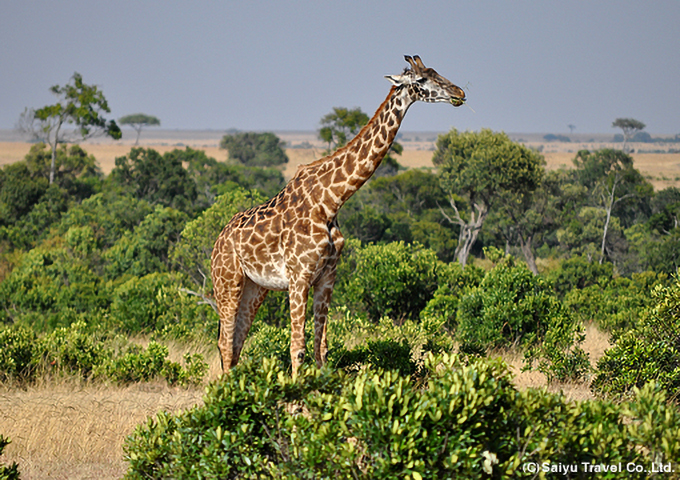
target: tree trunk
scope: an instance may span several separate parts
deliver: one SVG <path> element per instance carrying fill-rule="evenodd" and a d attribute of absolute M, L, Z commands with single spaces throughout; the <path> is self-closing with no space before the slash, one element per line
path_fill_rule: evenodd
<path fill-rule="evenodd" d="M 529 268 L 535 276 L 539 274 L 536 263 L 535 258 L 532 247 L 532 236 L 528 236 L 526 241 L 522 235 L 519 235 L 520 247 Z"/>
<path fill-rule="evenodd" d="M 49 184 L 52 185 L 55 179 L 56 165 L 56 160 L 57 150 L 59 142 L 59 133 L 62 122 L 60 117 L 55 128 L 54 139 L 52 140 L 49 136 L 49 132 L 47 132 L 47 139 L 52 151 L 51 152 L 51 163 L 49 179 Z"/>
<path fill-rule="evenodd" d="M 613 183 L 610 191 L 608 193 L 610 194 L 605 207 L 606 213 L 606 219 L 604 227 L 601 248 L 601 253 L 599 261 L 599 264 L 602 264 L 605 256 L 606 239 L 610 222 L 612 210 L 616 202 L 614 200 L 615 191 L 619 180 L 617 175 Z"/>
<path fill-rule="evenodd" d="M 475 220 L 475 213 L 471 212 L 470 220 L 467 223 L 460 221 L 461 231 L 459 235 L 459 242 L 455 253 L 458 261 L 462 267 L 465 267 L 472 247 L 476 241 L 485 219 L 488 213 L 488 209 L 484 205 L 480 206 L 474 203 L 474 207 L 477 211 L 477 217 Z"/>

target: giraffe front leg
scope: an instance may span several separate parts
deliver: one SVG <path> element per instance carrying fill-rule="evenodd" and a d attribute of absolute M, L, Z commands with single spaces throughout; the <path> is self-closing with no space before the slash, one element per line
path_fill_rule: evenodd
<path fill-rule="evenodd" d="M 304 361 L 305 351 L 305 322 L 307 301 L 309 289 L 309 285 L 306 281 L 299 281 L 289 287 L 289 292 L 291 316 L 291 344 L 290 348 L 293 376 L 297 376 L 298 369 Z"/>

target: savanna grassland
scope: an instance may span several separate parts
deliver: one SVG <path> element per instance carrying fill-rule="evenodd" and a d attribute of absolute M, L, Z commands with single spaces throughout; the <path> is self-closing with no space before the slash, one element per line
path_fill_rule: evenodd
<path fill-rule="evenodd" d="M 330 310 L 328 370 L 305 369 L 298 382 L 290 379 L 288 305 L 284 293 L 271 293 L 261 308 L 245 346 L 242 365 L 222 381 L 216 342 L 218 318 L 212 308 L 208 258 L 213 240 L 233 214 L 267 200 L 303 165 L 320 157 L 324 149 L 311 133 L 285 133 L 287 164 L 256 166 L 235 162 L 219 144 L 220 135 L 144 131 L 138 150 L 128 141 L 93 140 L 60 152 L 56 185 L 47 186 L 48 150 L 24 142 L 0 142 L 0 434 L 11 441 L 0 457 L 0 467 L 16 462 L 22 479 L 195 478 L 253 478 L 261 474 L 281 478 L 443 478 L 444 473 L 464 478 L 532 478 L 521 466 L 528 463 L 671 464 L 678 470 L 680 413 L 678 409 L 680 324 L 679 242 L 680 153 L 622 153 L 615 144 L 525 142 L 532 150 L 499 136 L 512 152 L 531 161 L 538 179 L 532 191 L 503 189 L 504 201 L 494 203 L 465 264 L 458 255 L 465 221 L 483 208 L 475 202 L 477 192 L 452 191 L 456 157 L 432 134 L 404 134 L 404 151 L 396 157 L 403 169 L 376 176 L 345 205 L 339 218 L 347 241 Z M 619 203 L 602 203 L 612 184 L 623 185 Z M 633 144 L 636 151 L 650 146 Z"/>

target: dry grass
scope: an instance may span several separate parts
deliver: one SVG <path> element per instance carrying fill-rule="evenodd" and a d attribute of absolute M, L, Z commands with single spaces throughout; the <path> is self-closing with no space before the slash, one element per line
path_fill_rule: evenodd
<path fill-rule="evenodd" d="M 163 383 L 138 384 L 127 387 L 85 384 L 75 380 L 64 380 L 60 382 L 53 381 L 23 389 L 0 386 L 0 433 L 12 440 L 1 460 L 6 463 L 17 462 L 23 479 L 120 479 L 128 466 L 123 459 L 123 445 L 125 437 L 132 433 L 136 426 L 159 411 L 180 412 L 202 402 L 203 388 L 197 387 L 188 389 L 168 387 Z M 561 392 L 571 400 L 593 399 L 588 383 L 547 385 L 545 377 L 540 372 L 521 372 L 522 355 L 504 352 L 503 358 L 515 374 L 514 383 L 519 388 L 545 388 L 550 391 Z M 184 353 L 201 351 L 209 365 L 208 381 L 216 379 L 220 373 L 219 357 L 215 347 L 170 345 L 170 360 L 180 361 Z M 584 348 L 594 365 L 609 345 L 608 336 L 592 325 L 587 327 Z M 141 338 L 134 341 L 143 344 L 149 341 Z"/>
<path fill-rule="evenodd" d="M 508 365 L 515 376 L 513 380 L 518 389 L 537 388 L 545 388 L 549 391 L 554 392 L 561 393 L 571 400 L 585 400 L 595 398 L 590 390 L 590 381 L 575 383 L 561 383 L 548 385 L 545 375 L 537 371 L 530 371 L 522 372 L 523 360 L 523 355 L 515 352 L 505 352 L 500 355 Z M 610 348 L 609 337 L 607 333 L 600 331 L 595 325 L 591 324 L 586 327 L 586 336 L 582 348 L 589 356 L 590 361 L 592 368 L 596 367 L 597 363 L 604 353 L 606 349 Z"/>
<path fill-rule="evenodd" d="M 189 408 L 201 401 L 203 388 L 177 389 L 158 384 L 141 384 L 125 388 L 108 386 L 83 386 L 73 381 L 18 390 L 5 388 L 0 391 L 0 431 L 13 442 L 5 449 L 4 462 L 18 462 L 22 480 L 46 478 L 63 479 L 109 479 L 120 478 L 126 470 L 122 448 L 125 437 L 133 432 L 135 427 L 157 411 L 164 410 L 175 412 Z"/>
<path fill-rule="evenodd" d="M 680 153 L 634 153 L 633 156 L 636 166 L 657 190 L 673 186 L 680 187 Z M 132 146 L 131 142 L 119 143 L 103 140 L 99 143 L 84 143 L 83 148 L 97 159 L 104 174 L 109 174 L 115 165 L 115 158 L 128 154 Z M 217 143 L 187 139 L 173 139 L 172 143 L 153 140 L 139 142 L 141 147 L 156 149 L 161 154 L 177 148 L 191 147 L 204 150 L 206 154 L 220 161 L 227 160 L 227 152 L 218 148 Z M 310 148 L 308 149 L 290 149 L 286 151 L 290 161 L 283 169 L 284 176 L 288 179 L 292 177 L 298 166 L 312 162 L 323 155 L 323 148 Z M 429 150 L 405 150 L 398 158 L 399 163 L 408 168 L 433 168 L 432 159 L 433 152 Z M 0 142 L 0 166 L 23 159 L 32 144 L 15 142 Z M 572 161 L 575 155 L 574 151 L 567 151 L 562 146 L 560 150 L 543 152 L 549 170 L 563 167 L 572 168 Z M 596 149 L 611 145 L 596 144 L 581 146 L 585 148 Z M 579 145 L 571 145 L 571 150 Z"/>

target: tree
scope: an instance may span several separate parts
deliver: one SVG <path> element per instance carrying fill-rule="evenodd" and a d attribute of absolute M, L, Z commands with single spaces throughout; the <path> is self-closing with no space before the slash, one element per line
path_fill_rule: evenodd
<path fill-rule="evenodd" d="M 611 149 L 605 149 L 595 152 L 590 152 L 582 149 L 573 160 L 582 184 L 588 188 L 598 201 L 599 206 L 606 214 L 603 230 L 600 252 L 600 264 L 604 261 L 607 242 L 607 237 L 613 210 L 624 201 L 637 197 L 651 196 L 653 188 L 633 166 L 633 159 L 623 151 Z"/>
<path fill-rule="evenodd" d="M 490 210 L 502 202 L 511 201 L 509 197 L 526 194 L 533 191 L 539 186 L 543 171 L 543 159 L 539 154 L 519 144 L 512 142 L 505 133 L 495 133 L 485 128 L 479 132 L 467 132 L 461 133 L 454 129 L 450 132 L 438 138 L 436 151 L 433 157 L 433 163 L 440 168 L 442 186 L 447 194 L 453 214 L 449 214 L 440 206 L 441 212 L 448 221 L 460 227 L 456 256 L 460 264 L 464 266 L 486 218 Z"/>
<path fill-rule="evenodd" d="M 125 116 L 119 119 L 120 125 L 130 125 L 137 133 L 135 145 L 138 145 L 139 138 L 141 133 L 142 129 L 147 126 L 159 126 L 161 125 L 160 121 L 157 117 L 140 113 Z"/>
<path fill-rule="evenodd" d="M 19 129 L 46 143 L 50 146 L 52 154 L 49 181 L 51 185 L 54 181 L 57 150 L 59 143 L 65 143 L 79 138 L 84 139 L 94 136 L 103 134 L 117 140 L 122 136 L 120 129 L 114 120 L 107 120 L 102 116 L 103 112 L 110 113 L 110 109 L 104 95 L 98 87 L 85 84 L 80 73 L 74 72 L 70 83 L 63 86 L 55 85 L 49 90 L 59 98 L 55 105 L 49 105 L 37 110 L 27 108 L 22 114 L 17 125 Z M 73 125 L 76 129 L 72 132 L 65 132 L 61 129 L 66 125 Z"/>
<path fill-rule="evenodd" d="M 332 112 L 322 117 L 321 122 L 322 127 L 319 131 L 319 138 L 328 144 L 327 154 L 342 147 L 361 130 L 362 127 L 368 123 L 369 117 L 360 108 L 348 109 L 344 107 L 334 107 Z M 391 154 L 401 155 L 403 152 L 403 146 L 395 141 L 392 144 L 388 153 L 383 159 L 380 166 L 374 173 L 374 177 L 395 176 L 402 167 L 398 162 Z"/>
<path fill-rule="evenodd" d="M 224 135 L 220 143 L 220 148 L 228 150 L 230 158 L 239 161 L 242 165 L 265 167 L 273 166 L 288 163 L 289 160 L 284 150 L 285 142 L 281 141 L 276 135 L 270 132 L 259 133 L 251 132 Z"/>
<path fill-rule="evenodd" d="M 328 151 L 330 152 L 343 146 L 353 137 L 357 134 L 360 130 L 369 120 L 368 115 L 362 112 L 360 108 L 348 109 L 344 107 L 334 107 L 332 112 L 324 116 L 321 120 L 321 128 L 319 131 L 319 138 L 328 144 Z"/>
<path fill-rule="evenodd" d="M 646 126 L 643 122 L 630 118 L 618 118 L 613 122 L 612 127 L 617 128 L 621 128 L 623 132 L 624 141 L 623 150 L 625 153 L 627 149 L 627 143 L 630 138 L 637 132 L 643 130 Z"/>
<path fill-rule="evenodd" d="M 192 211 L 197 197 L 196 184 L 182 164 L 182 160 L 171 152 L 161 155 L 155 149 L 132 148 L 128 155 L 116 158 L 115 163 L 116 165 L 107 179 L 110 186 L 132 194 L 135 198 L 147 200 L 148 202 L 178 209 L 187 212 Z"/>

